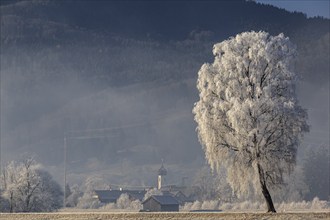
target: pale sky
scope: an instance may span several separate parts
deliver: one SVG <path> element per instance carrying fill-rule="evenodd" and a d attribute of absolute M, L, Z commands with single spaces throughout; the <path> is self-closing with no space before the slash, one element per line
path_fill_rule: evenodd
<path fill-rule="evenodd" d="M 330 0 L 256 0 L 256 2 L 258 2 L 266 4 L 270 4 L 276 6 L 280 8 L 283 8 L 289 11 L 296 11 L 305 13 L 308 17 L 321 16 L 325 17 L 326 18 L 330 18 L 329 12 L 330 4 Z"/>

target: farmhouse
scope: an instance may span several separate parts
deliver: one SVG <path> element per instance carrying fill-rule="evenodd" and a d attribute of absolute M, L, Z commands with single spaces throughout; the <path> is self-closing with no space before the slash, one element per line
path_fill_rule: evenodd
<path fill-rule="evenodd" d="M 187 188 L 184 186 L 168 185 L 164 185 L 165 179 L 167 172 L 164 166 L 163 161 L 158 173 L 158 183 L 157 187 L 162 193 L 163 197 L 159 198 L 159 202 L 165 201 L 170 201 L 169 199 L 172 198 L 171 202 L 175 200 L 175 204 L 178 203 L 182 205 L 187 202 L 192 202 L 193 200 L 189 198 L 181 191 Z M 118 198 L 123 194 L 128 194 L 130 201 L 138 200 L 142 202 L 144 198 L 147 191 L 145 190 L 122 190 L 124 189 L 116 190 L 111 189 L 109 190 L 94 190 L 93 198 L 104 204 L 111 203 L 116 203 Z"/>
<path fill-rule="evenodd" d="M 190 199 L 181 191 L 162 191 L 163 195 L 168 195 L 172 196 L 178 201 L 180 205 L 183 205 L 188 202 L 192 202 L 195 201 Z"/>
<path fill-rule="evenodd" d="M 142 203 L 143 205 L 143 210 L 146 211 L 158 212 L 161 211 L 171 212 L 172 211 L 179 211 L 179 203 L 173 196 L 167 195 L 155 195 L 151 196 Z"/>
<path fill-rule="evenodd" d="M 127 194 L 132 201 L 137 200 L 142 201 L 146 193 L 146 191 L 144 190 L 103 190 L 95 190 L 94 193 L 93 198 L 98 200 L 102 203 L 116 203 L 117 199 L 123 194 Z"/>

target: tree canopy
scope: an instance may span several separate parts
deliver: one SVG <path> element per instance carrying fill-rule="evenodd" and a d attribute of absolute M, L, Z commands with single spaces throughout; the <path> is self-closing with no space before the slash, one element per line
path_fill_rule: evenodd
<path fill-rule="evenodd" d="M 29 158 L 21 162 L 10 162 L 4 169 L 0 179 L 4 188 L 3 187 L 2 195 L 5 201 L 6 206 L 0 208 L 1 211 L 18 212 L 45 212 L 55 210 L 61 207 L 62 198 L 63 194 L 60 186 L 52 177 L 49 173 L 42 168 L 41 164 L 37 163 L 34 159 Z"/>
<path fill-rule="evenodd" d="M 227 170 L 227 179 L 232 188 L 238 195 L 253 192 L 262 192 L 266 199 L 269 211 L 275 212 L 268 188 L 283 183 L 283 174 L 290 172 L 295 164 L 297 149 L 303 133 L 308 131 L 307 118 L 307 112 L 299 105 L 295 90 L 295 83 L 298 77 L 293 70 L 293 63 L 296 53 L 295 47 L 291 43 L 282 33 L 277 36 L 271 36 L 265 32 L 246 32 L 214 45 L 213 52 L 215 58 L 213 64 L 204 64 L 199 71 L 197 85 L 200 99 L 195 105 L 193 111 L 198 126 L 197 130 L 199 138 L 205 152 L 206 158 L 212 169 L 218 170 L 223 165 Z"/>

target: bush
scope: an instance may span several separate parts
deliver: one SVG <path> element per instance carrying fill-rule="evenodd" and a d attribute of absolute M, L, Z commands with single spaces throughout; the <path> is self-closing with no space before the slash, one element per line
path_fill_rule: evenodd
<path fill-rule="evenodd" d="M 3 174 L 1 177 L 1 181 L 5 187 L 2 192 L 2 196 L 4 200 L 2 207 L 8 207 L 10 208 L 3 211 L 16 212 L 47 212 L 59 209 L 62 205 L 63 193 L 60 186 L 47 171 L 43 169 L 42 165 L 38 163 L 32 158 L 28 158 L 21 162 L 11 161 L 4 169 Z"/>
<path fill-rule="evenodd" d="M 204 201 L 201 206 L 201 209 L 208 210 L 213 210 L 218 209 L 219 202 L 216 200 L 211 200 L 209 201 Z"/>
<path fill-rule="evenodd" d="M 329 202 L 323 200 L 319 200 L 319 199 L 320 198 L 316 197 L 311 201 L 306 201 L 304 200 L 300 202 L 283 203 L 277 204 L 278 207 L 278 211 L 282 211 L 283 212 L 287 211 L 300 210 L 320 210 L 329 209 L 330 207 L 330 206 Z"/>
<path fill-rule="evenodd" d="M 226 210 L 228 211 L 233 210 L 237 211 L 254 210 L 265 210 L 265 204 L 260 202 L 245 201 L 241 202 L 231 203 L 225 203 L 219 204 L 219 201 L 215 200 L 210 200 L 208 201 L 202 201 L 204 202 L 196 201 L 191 203 L 187 203 L 180 207 L 180 210 L 184 211 L 199 210 Z M 319 200 L 316 196 L 312 201 L 308 201 L 292 202 L 287 203 L 285 202 L 279 203 L 275 203 L 275 206 L 279 212 L 291 211 L 310 210 L 322 210 L 330 208 L 330 203 L 326 201 Z"/>
<path fill-rule="evenodd" d="M 105 210 L 113 210 L 117 209 L 134 210 L 138 210 L 142 209 L 142 205 L 140 201 L 138 200 L 131 201 L 129 198 L 128 194 L 123 194 L 117 199 L 116 203 L 110 203 L 105 205 L 101 207 L 100 208 L 100 209 Z"/>
<path fill-rule="evenodd" d="M 77 208 L 86 209 L 96 209 L 101 207 L 102 206 L 99 200 L 94 199 L 92 193 L 90 192 L 85 192 L 83 196 L 78 199 L 78 201 Z"/>

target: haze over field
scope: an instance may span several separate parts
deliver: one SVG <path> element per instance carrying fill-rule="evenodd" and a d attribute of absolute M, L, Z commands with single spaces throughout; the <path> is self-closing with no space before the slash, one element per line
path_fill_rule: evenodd
<path fill-rule="evenodd" d="M 20 159 L 24 154 L 33 155 L 61 182 L 63 177 L 63 138 L 67 134 L 68 158 L 68 184 L 81 183 L 87 176 L 99 174 L 111 184 L 123 186 L 155 186 L 157 171 L 163 158 L 168 172 L 166 184 L 181 184 L 182 177 L 188 177 L 188 182 L 193 182 L 197 173 L 205 164 L 204 155 L 195 131 L 196 125 L 193 119 L 192 109 L 199 96 L 196 87 L 197 73 L 203 63 L 213 61 L 212 48 L 214 44 L 244 31 L 263 30 L 273 35 L 283 32 L 296 46 L 299 53 L 295 68 L 301 79 L 297 87 L 300 104 L 308 110 L 310 129 L 298 151 L 298 165 L 302 166 L 311 152 L 323 152 L 325 156 L 316 169 L 323 175 L 312 177 L 316 170 L 305 168 L 313 181 L 310 185 L 317 185 L 320 179 L 327 179 L 329 184 L 329 135 L 329 19 L 319 18 L 307 18 L 303 13 L 291 13 L 284 10 L 250 1 L 214 1 L 210 2 L 194 1 L 133 1 L 70 1 L 31 1 L 4 1 L 1 6 L 1 164 Z M 329 187 L 322 187 L 316 192 L 307 196 L 308 199 L 318 196 L 329 200 Z"/>

